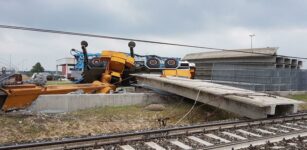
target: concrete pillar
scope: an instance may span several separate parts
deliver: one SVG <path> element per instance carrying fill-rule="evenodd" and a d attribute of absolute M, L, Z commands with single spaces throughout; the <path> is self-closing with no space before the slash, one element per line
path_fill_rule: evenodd
<path fill-rule="evenodd" d="M 285 65 L 283 64 L 276 64 L 276 68 L 285 68 Z"/>
<path fill-rule="evenodd" d="M 277 65 L 281 65 L 285 63 L 284 60 L 284 58 L 282 57 L 276 57 L 276 63 Z"/>
<path fill-rule="evenodd" d="M 296 59 L 291 59 L 291 69 L 297 69 L 298 64 L 298 60 Z"/>
<path fill-rule="evenodd" d="M 287 69 L 291 68 L 291 59 L 287 58 L 284 59 L 285 68 Z"/>
<path fill-rule="evenodd" d="M 291 65 L 291 59 L 287 58 L 285 58 L 284 61 L 285 65 Z"/>
<path fill-rule="evenodd" d="M 303 62 L 302 61 L 298 61 L 298 66 L 299 68 L 303 67 Z"/>

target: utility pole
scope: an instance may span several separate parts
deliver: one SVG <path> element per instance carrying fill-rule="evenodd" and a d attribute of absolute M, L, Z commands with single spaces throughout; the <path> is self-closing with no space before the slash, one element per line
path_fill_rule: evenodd
<path fill-rule="evenodd" d="M 256 34 L 251 34 L 249 35 L 251 39 L 251 50 L 253 47 L 253 38 L 255 35 Z"/>
<path fill-rule="evenodd" d="M 10 53 L 10 58 L 9 65 L 10 71 L 12 67 L 11 57 L 11 55 Z"/>

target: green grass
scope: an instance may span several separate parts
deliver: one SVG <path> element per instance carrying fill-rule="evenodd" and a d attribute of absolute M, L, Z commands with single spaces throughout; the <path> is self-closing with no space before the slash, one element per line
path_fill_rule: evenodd
<path fill-rule="evenodd" d="M 301 95 L 291 95 L 291 98 L 298 100 L 304 101 L 307 102 L 307 94 L 303 94 Z"/>
<path fill-rule="evenodd" d="M 290 98 L 302 101 L 306 102 L 306 104 L 301 104 L 300 107 L 301 110 L 307 110 L 307 94 L 300 94 L 298 95 L 291 95 Z"/>

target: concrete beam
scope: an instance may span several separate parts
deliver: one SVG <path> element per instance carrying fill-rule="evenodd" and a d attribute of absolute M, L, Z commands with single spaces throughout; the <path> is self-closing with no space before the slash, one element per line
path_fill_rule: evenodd
<path fill-rule="evenodd" d="M 165 97 L 158 94 L 152 93 L 124 93 L 120 94 L 66 94 L 44 95 L 40 95 L 37 99 L 31 106 L 28 111 L 36 112 L 57 113 L 66 112 L 70 112 L 85 109 L 97 107 L 112 106 L 122 106 L 129 105 L 144 104 L 144 105 L 152 103 L 158 103 L 162 102 Z"/>
<path fill-rule="evenodd" d="M 300 69 L 303 65 L 303 61 L 298 61 L 298 66 Z"/>
<path fill-rule="evenodd" d="M 274 56 L 270 57 L 264 57 L 248 58 L 250 57 L 244 58 L 224 58 L 208 59 L 204 59 L 192 60 L 188 60 L 189 62 L 198 63 L 276 63 L 276 57 Z"/>
<path fill-rule="evenodd" d="M 162 90 L 175 94 L 207 104 L 230 112 L 243 116 L 250 118 L 265 118 L 269 116 L 278 115 L 289 113 L 297 113 L 298 104 L 303 103 L 298 101 L 276 96 L 272 96 L 264 93 L 260 93 L 233 87 L 221 85 L 200 80 L 185 79 L 176 77 L 161 77 L 157 75 L 147 74 L 136 74 L 133 76 L 137 77 L 138 83 L 143 84 Z"/>
<path fill-rule="evenodd" d="M 227 58 L 232 59 L 241 58 L 245 58 L 264 57 L 271 57 L 276 55 L 277 51 L 278 48 L 255 48 L 251 49 L 237 49 L 233 51 L 219 51 L 209 52 L 191 53 L 186 55 L 181 59 L 189 61 L 191 60 L 208 59 L 214 59 Z M 245 53 L 248 52 L 250 53 Z"/>

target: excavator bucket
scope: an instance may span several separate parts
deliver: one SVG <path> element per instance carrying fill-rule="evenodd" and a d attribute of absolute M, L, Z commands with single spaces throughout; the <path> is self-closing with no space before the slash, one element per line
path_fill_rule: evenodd
<path fill-rule="evenodd" d="M 33 101 L 37 98 L 41 91 L 41 88 L 36 87 L 35 85 L 31 86 L 25 85 L 21 85 L 23 86 L 17 86 L 15 87 L 11 86 L 6 89 L 1 89 L 1 92 L 4 93 L 3 96 L 3 103 L 1 108 L 3 111 L 7 111 L 16 109 L 28 107 Z"/>

